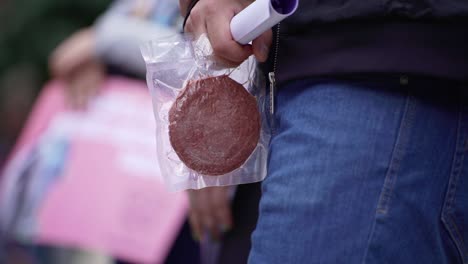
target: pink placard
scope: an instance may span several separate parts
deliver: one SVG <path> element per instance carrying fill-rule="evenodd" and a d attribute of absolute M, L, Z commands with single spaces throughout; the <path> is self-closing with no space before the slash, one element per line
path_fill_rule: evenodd
<path fill-rule="evenodd" d="M 48 187 L 45 195 L 40 203 L 34 235 L 37 242 L 55 245 L 64 245 L 97 250 L 120 258 L 143 263 L 159 263 L 163 262 L 185 218 L 187 209 L 187 198 L 185 193 L 171 193 L 167 191 L 160 177 L 156 156 L 151 100 L 144 83 L 127 79 L 114 77 L 106 81 L 99 95 L 84 112 L 66 111 L 62 83 L 52 82 L 45 87 L 35 106 L 30 118 L 10 160 L 14 160 L 16 154 L 35 145 L 43 146 L 55 141 L 65 139 L 67 146 L 66 157 L 60 173 Z"/>

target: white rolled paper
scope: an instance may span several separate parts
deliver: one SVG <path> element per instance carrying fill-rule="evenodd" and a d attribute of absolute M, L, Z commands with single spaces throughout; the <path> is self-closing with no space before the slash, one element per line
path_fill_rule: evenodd
<path fill-rule="evenodd" d="M 231 33 L 234 39 L 241 44 L 247 44 L 253 40 L 264 32 L 295 12 L 298 6 L 298 0 L 256 0 L 246 8 L 232 18 L 231 23 L 230 22 Z"/>

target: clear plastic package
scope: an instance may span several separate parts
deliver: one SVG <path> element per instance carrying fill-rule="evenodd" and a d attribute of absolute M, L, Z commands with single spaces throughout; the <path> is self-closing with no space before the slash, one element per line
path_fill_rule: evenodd
<path fill-rule="evenodd" d="M 148 42 L 142 45 L 141 49 L 147 68 L 147 82 L 152 98 L 156 127 L 157 157 L 161 174 L 170 190 L 200 189 L 205 187 L 235 185 L 260 181 L 265 178 L 267 171 L 267 159 L 270 136 L 269 119 L 266 102 L 265 81 L 257 66 L 255 59 L 251 56 L 239 66 L 235 68 L 227 68 L 217 63 L 213 56 L 213 51 L 207 37 L 203 35 L 196 40 L 189 36 L 178 35 L 170 38 Z M 248 93 L 240 92 L 239 87 L 244 88 Z M 252 105 L 256 108 L 253 112 Z"/>

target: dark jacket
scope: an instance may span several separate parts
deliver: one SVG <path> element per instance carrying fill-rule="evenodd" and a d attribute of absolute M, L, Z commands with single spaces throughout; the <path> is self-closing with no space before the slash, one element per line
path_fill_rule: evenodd
<path fill-rule="evenodd" d="M 468 0 L 323 0 L 302 0 L 296 13 L 281 24 L 277 74 L 279 81 L 286 81 L 300 78 L 329 75 L 364 74 L 397 74 L 420 75 L 463 81 L 468 81 Z"/>

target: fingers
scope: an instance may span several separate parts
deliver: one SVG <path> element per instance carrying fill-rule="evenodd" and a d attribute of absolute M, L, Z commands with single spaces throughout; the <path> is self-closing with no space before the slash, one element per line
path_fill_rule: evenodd
<path fill-rule="evenodd" d="M 191 226 L 193 237 L 196 241 L 200 241 L 202 238 L 204 227 L 204 223 L 202 217 L 207 212 L 205 212 L 209 206 L 207 192 L 202 190 L 188 190 L 190 205 L 189 218 Z"/>
<path fill-rule="evenodd" d="M 252 53 L 252 47 L 249 45 L 241 45 L 235 41 L 232 37 L 230 30 L 230 19 L 233 17 L 227 17 L 223 16 L 221 17 L 213 15 L 207 18 L 207 35 L 213 48 L 215 54 L 219 60 L 223 63 L 228 66 L 236 66 L 240 64 L 249 57 Z"/>
<path fill-rule="evenodd" d="M 200 241 L 202 236 L 202 231 L 203 229 L 201 221 L 200 216 L 197 210 L 190 210 L 189 216 L 189 220 L 192 232 L 192 236 L 195 241 Z"/>
<path fill-rule="evenodd" d="M 215 240 L 219 240 L 224 232 L 228 231 L 233 226 L 227 187 L 211 187 L 200 190 L 193 190 L 189 191 L 190 202 L 191 200 L 189 218 L 194 239 L 199 240 L 211 239 Z"/>
<path fill-rule="evenodd" d="M 226 1 L 220 0 L 214 1 L 206 0 L 204 1 L 200 0 L 192 10 L 186 24 L 185 31 L 193 33 L 196 39 L 205 32 L 213 48 L 216 60 L 222 64 L 229 67 L 234 67 L 239 65 L 251 55 L 254 54 L 256 58 L 259 62 L 264 62 L 267 60 L 272 41 L 272 33 L 271 29 L 265 32 L 253 41 L 252 45 L 242 45 L 236 42 L 231 35 L 230 26 L 230 22 L 234 15 L 239 12 L 248 5 L 251 1 Z"/>
<path fill-rule="evenodd" d="M 232 17 L 246 6 L 249 2 L 237 1 L 200 1 L 191 11 L 185 27 L 185 32 L 193 33 L 195 38 L 197 38 L 202 34 L 206 33 L 213 48 L 216 60 L 223 65 L 230 67 L 234 67 L 239 65 L 251 55 L 253 54 L 252 47 L 249 45 L 242 45 L 236 42 L 231 35 L 230 24 Z"/>
<path fill-rule="evenodd" d="M 213 206 L 214 210 L 215 218 L 219 224 L 219 229 L 223 232 L 229 230 L 232 226 L 232 221 L 231 208 L 229 199 L 228 194 L 228 187 L 218 187 L 213 190 L 214 194 L 213 195 Z"/>
<path fill-rule="evenodd" d="M 84 107 L 85 100 L 80 88 L 82 84 L 78 81 L 74 80 L 70 80 L 68 81 L 67 82 L 67 90 L 66 88 L 67 94 L 67 101 L 70 107 L 75 110 L 80 110 L 84 108 L 83 105 Z"/>
<path fill-rule="evenodd" d="M 270 28 L 269 30 L 265 32 L 254 40 L 252 43 L 253 53 L 258 61 L 260 62 L 264 62 L 267 60 L 271 46 L 272 42 L 272 31 Z"/>
<path fill-rule="evenodd" d="M 82 66 L 74 71 L 66 80 L 66 88 L 67 100 L 72 109 L 79 110 L 84 110 L 87 106 L 89 102 L 97 93 L 100 87 L 105 74 L 104 66 L 96 61 L 91 61 Z"/>
<path fill-rule="evenodd" d="M 202 231 L 201 240 L 204 241 L 206 240 L 217 241 L 221 238 L 220 226 L 216 218 L 216 213 L 213 208 L 212 206 L 209 211 L 203 211 L 201 212 L 200 217 L 202 224 Z"/>

